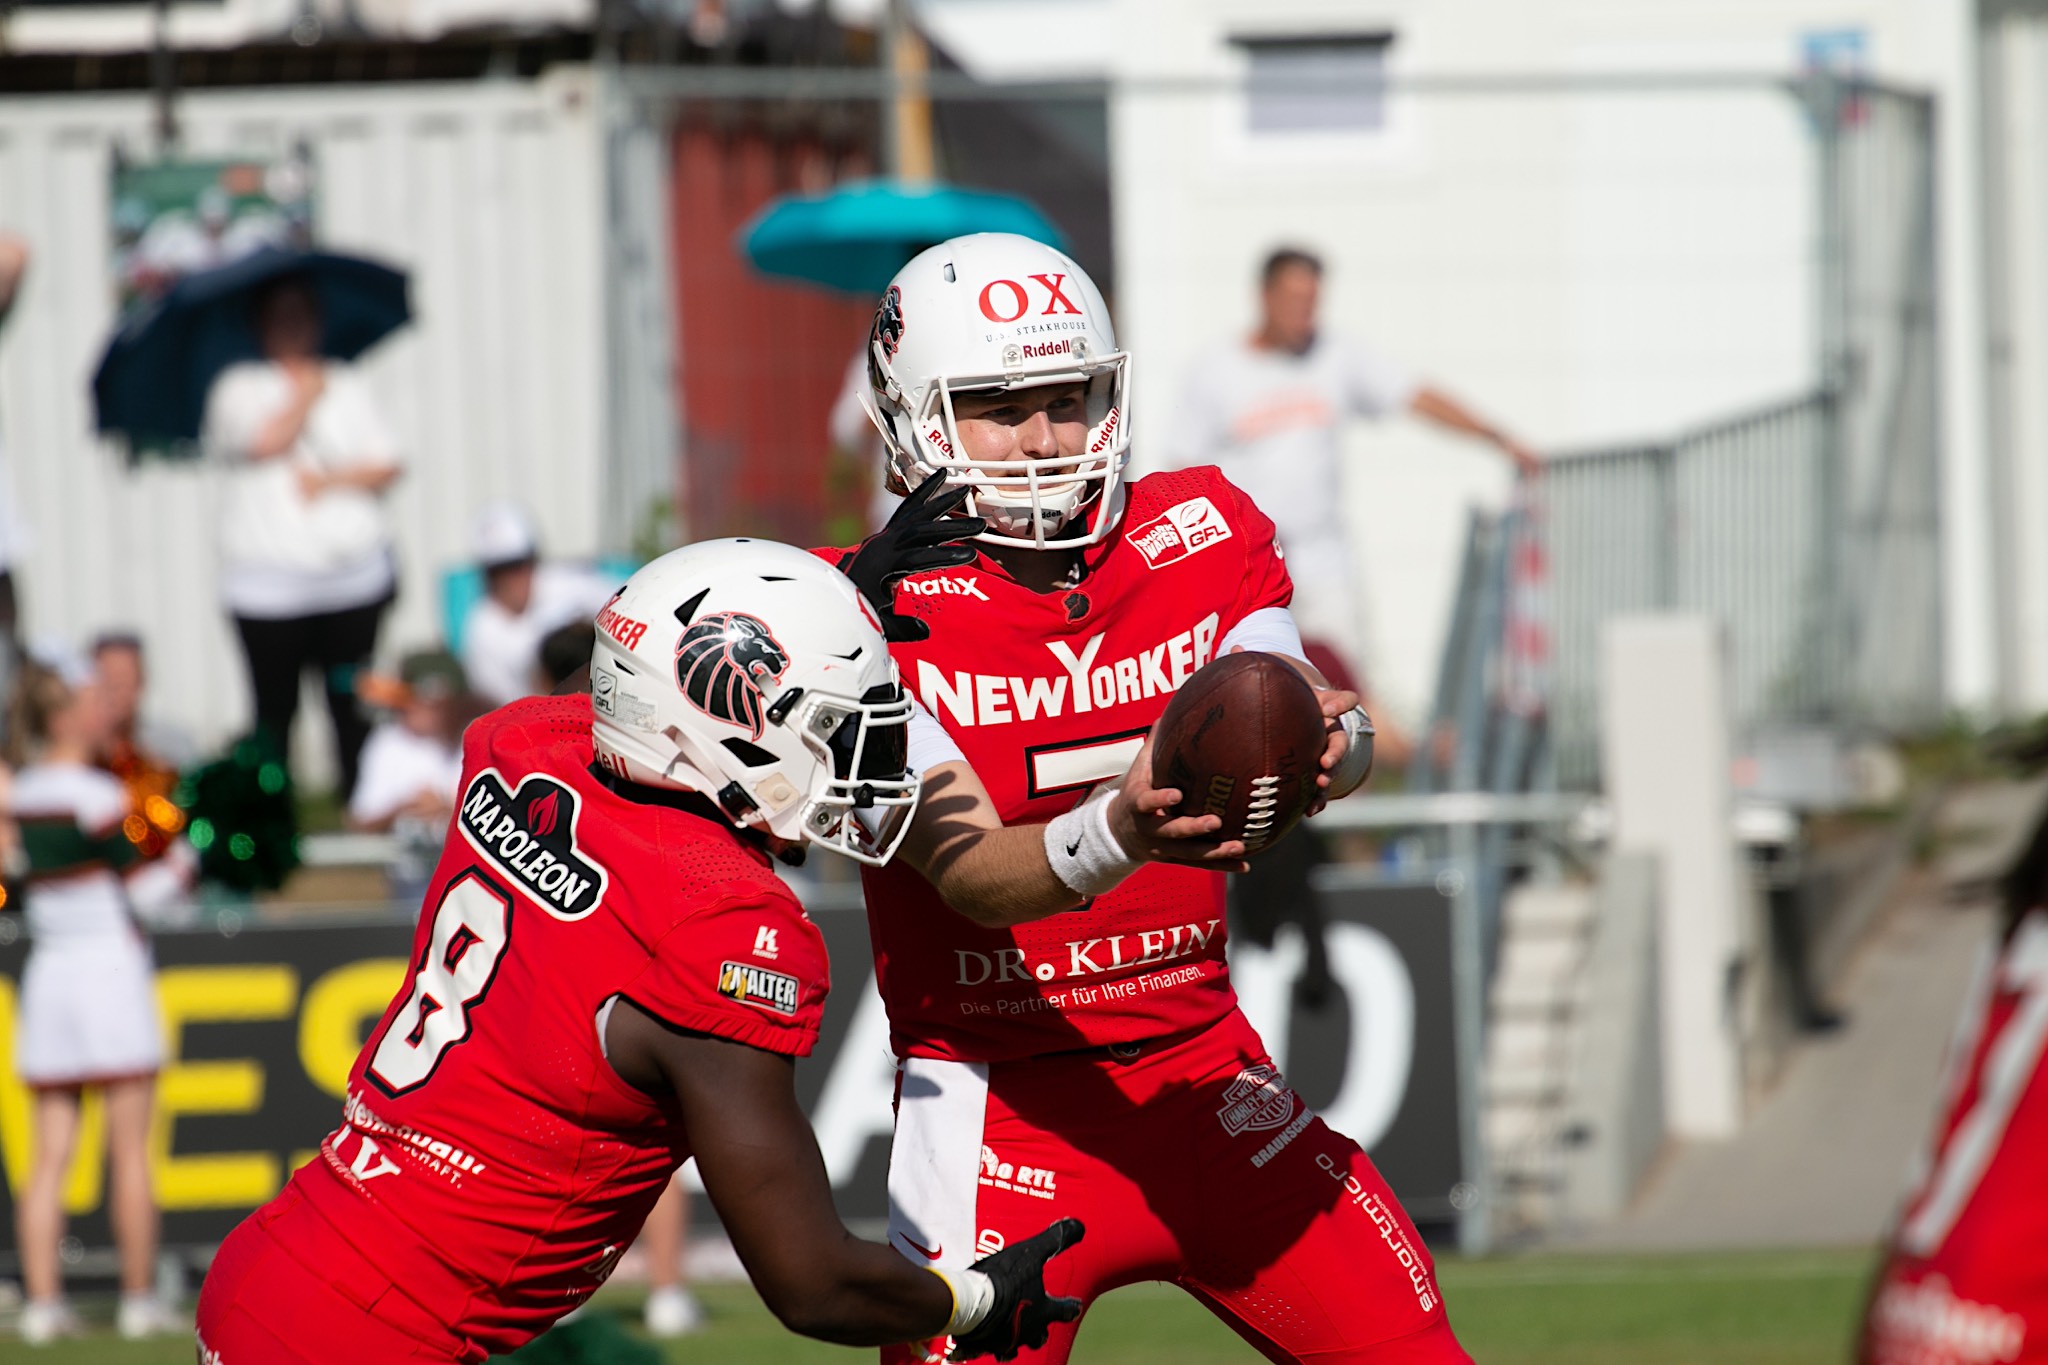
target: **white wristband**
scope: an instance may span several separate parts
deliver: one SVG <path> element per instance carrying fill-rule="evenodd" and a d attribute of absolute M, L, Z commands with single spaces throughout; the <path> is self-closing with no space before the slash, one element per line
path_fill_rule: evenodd
<path fill-rule="evenodd" d="M 1348 742 L 1344 755 L 1330 772 L 1329 799 L 1336 799 L 1349 795 L 1365 782 L 1373 766 L 1375 726 L 1362 707 L 1356 707 L 1339 717 L 1339 723 L 1346 735 Z"/>
<path fill-rule="evenodd" d="M 993 1282 L 987 1274 L 971 1269 L 947 1271 L 934 1266 L 925 1266 L 946 1284 L 953 1297 L 953 1312 L 944 1330 L 946 1336 L 959 1336 L 970 1332 L 985 1320 L 994 1303 Z"/>
<path fill-rule="evenodd" d="M 1078 808 L 1057 816 L 1045 826 L 1044 840 L 1048 864 L 1057 878 L 1074 893 L 1086 897 L 1096 897 L 1109 891 L 1144 864 L 1142 859 L 1130 857 L 1113 835 L 1108 817 L 1112 792 L 1095 797 Z"/>

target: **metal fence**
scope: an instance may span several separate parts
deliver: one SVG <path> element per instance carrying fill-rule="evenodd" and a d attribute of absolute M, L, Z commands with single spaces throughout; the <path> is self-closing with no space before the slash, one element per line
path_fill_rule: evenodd
<path fill-rule="evenodd" d="M 1706 426 L 1668 440 L 1571 455 L 1552 461 L 1532 508 L 1548 550 L 1549 732 L 1558 783 L 1570 789 L 1594 785 L 1598 776 L 1598 653 L 1601 624 L 1610 616 L 1651 609 L 1702 612 L 1722 620 L 1728 633 L 1732 708 L 1738 736 L 1793 723 L 1908 728 L 1937 721 L 1942 703 L 1937 373 L 1934 291 L 1932 109 L 1925 99 L 1822 81 L 1794 87 L 1813 113 L 1819 145 L 1817 188 L 1820 388 L 1803 397 Z"/>

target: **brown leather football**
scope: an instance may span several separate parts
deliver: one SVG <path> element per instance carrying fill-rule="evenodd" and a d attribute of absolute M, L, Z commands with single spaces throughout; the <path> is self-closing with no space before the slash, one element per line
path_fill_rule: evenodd
<path fill-rule="evenodd" d="M 1292 666 L 1271 653 L 1245 652 L 1226 655 L 1201 668 L 1180 688 L 1153 728 L 1152 784 L 1157 788 L 1177 788 L 1182 792 L 1181 815 L 1213 813 L 1223 817 L 1217 839 L 1243 839 L 1251 856 L 1269 848 L 1303 816 L 1315 798 L 1321 757 L 1327 745 L 1327 724 L 1314 689 Z"/>

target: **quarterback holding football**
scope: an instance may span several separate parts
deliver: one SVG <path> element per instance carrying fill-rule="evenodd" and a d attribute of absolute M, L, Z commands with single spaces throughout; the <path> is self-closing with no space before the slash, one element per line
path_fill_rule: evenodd
<path fill-rule="evenodd" d="M 1090 1237 L 1045 1267 L 1047 1291 L 1086 1303 L 1121 1283 L 1161 1279 L 1183 1287 L 1273 1360 L 1412 1365 L 1464 1362 L 1420 1237 L 1358 1144 L 1327 1127 L 1288 1086 L 1238 1007 L 1226 966 L 1222 867 L 1247 853 L 1246 829 L 1166 825 L 1177 809 L 1243 810 L 1224 771 L 1183 806 L 1162 806 L 1150 786 L 1148 735 L 1178 690 L 1209 662 L 1240 650 L 1281 657 L 1319 690 L 1325 749 L 1309 757 L 1320 796 L 1344 795 L 1366 777 L 1372 728 L 1352 693 L 1328 688 L 1307 664 L 1288 607 L 1293 587 L 1270 521 L 1211 466 L 1125 481 L 1132 431 L 1129 366 L 1093 281 L 1066 255 L 1023 237 L 984 233 L 940 243 L 905 265 L 880 302 L 869 341 L 870 413 L 888 450 L 891 486 L 910 495 L 892 523 L 856 551 L 830 551 L 881 614 L 901 676 L 925 707 L 909 724 L 909 766 L 925 790 L 897 861 L 862 869 L 877 970 L 900 1068 L 890 1175 L 891 1243 L 914 1262 L 951 1270 L 1030 1239 L 1052 1216 L 1084 1218 Z M 1019 891 L 960 876 L 961 851 L 987 844 L 989 827 L 1042 828 L 1045 859 Z M 1061 1320 L 1027 1360 L 1065 1361 L 1077 1326 Z M 1231 707 L 1217 705 L 1199 723 L 1231 726 Z M 889 1347 L 884 1360 L 917 1360 L 918 1348 Z M 924 1359 L 943 1357 L 944 1338 L 925 1344 Z M 1252 828 L 1272 803 L 1254 794 Z"/>

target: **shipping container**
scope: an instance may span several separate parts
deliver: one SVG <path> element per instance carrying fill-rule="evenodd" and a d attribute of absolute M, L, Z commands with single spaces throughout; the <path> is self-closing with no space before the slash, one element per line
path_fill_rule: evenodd
<path fill-rule="evenodd" d="M 303 144 L 317 174 L 317 232 L 324 247 L 377 257 L 410 271 L 415 322 L 364 359 L 362 369 L 406 450 L 409 470 L 388 501 L 401 559 L 401 590 L 379 650 L 386 657 L 440 638 L 441 575 L 466 558 L 473 510 L 487 498 L 516 497 L 536 516 L 548 554 L 583 556 L 659 545 L 676 467 L 664 135 L 639 124 L 591 66 L 567 66 L 534 79 L 201 91 L 181 101 L 182 156 L 276 156 Z M 151 103 L 139 93 L 0 99 L 0 229 L 24 234 L 35 255 L 20 304 L 0 335 L 0 431 L 29 548 L 17 568 L 27 633 L 84 641 L 102 629 L 136 629 L 151 652 L 150 710 L 213 745 L 244 727 L 250 714 L 242 662 L 217 593 L 218 470 L 201 462 L 128 464 L 117 448 L 93 435 L 89 380 L 115 320 L 109 196 L 116 149 L 137 160 L 153 156 Z M 299 728 L 300 771 L 317 785 L 325 774 L 324 717 Z"/>

